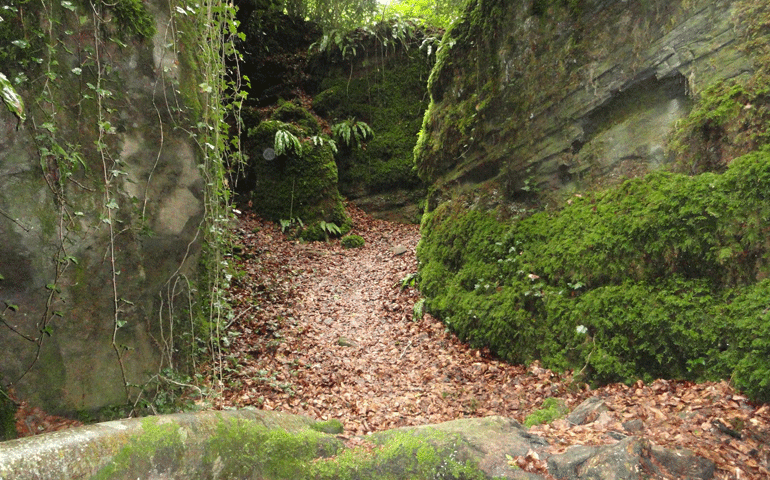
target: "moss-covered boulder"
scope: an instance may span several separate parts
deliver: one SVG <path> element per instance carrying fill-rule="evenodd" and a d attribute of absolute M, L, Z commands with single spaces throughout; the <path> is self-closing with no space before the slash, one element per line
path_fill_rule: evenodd
<path fill-rule="evenodd" d="M 0 476 L 19 480 L 84 478 L 132 480 L 136 478 L 186 479 L 191 478 L 297 480 L 377 480 L 396 479 L 437 480 L 441 479 L 474 480 L 490 479 L 541 480 L 552 476 L 523 470 L 516 461 L 531 458 L 547 459 L 549 471 L 560 478 L 628 478 L 645 466 L 653 465 L 658 478 L 713 478 L 714 463 L 685 450 L 674 451 L 653 446 L 646 440 L 631 436 L 617 444 L 598 447 L 578 447 L 578 451 L 552 455 L 545 440 L 529 433 L 515 420 L 497 416 L 461 419 L 439 424 L 395 429 L 356 439 L 357 447 L 348 447 L 342 442 L 348 438 L 324 430 L 331 422 L 316 422 L 309 418 L 268 411 L 242 410 L 171 415 L 153 418 L 123 420 L 0 443 Z"/>
<path fill-rule="evenodd" d="M 345 211 L 343 200 L 337 188 L 338 180 L 337 166 L 334 160 L 333 145 L 327 136 L 313 134 L 311 122 L 310 131 L 298 125 L 277 120 L 267 120 L 248 130 L 249 163 L 246 179 L 255 211 L 266 218 L 291 228 L 302 237 L 309 240 L 322 240 L 330 235 L 342 235 L 350 229 L 350 220 Z M 290 116 L 286 108 L 277 110 L 278 115 L 288 119 L 297 117 L 296 108 Z M 301 116 L 302 123 L 309 123 L 313 116 Z"/>
<path fill-rule="evenodd" d="M 415 152 L 420 173 L 431 185 L 418 253 L 425 307 L 471 344 L 489 347 L 511 363 L 540 359 L 551 368 L 574 368 L 598 383 L 662 377 L 696 379 L 731 378 L 756 400 L 770 399 L 766 311 L 758 300 L 766 290 L 770 269 L 766 226 L 770 213 L 766 181 L 770 176 L 768 76 L 770 5 L 756 0 L 628 3 L 546 1 L 515 5 L 496 0 L 469 2 L 462 18 L 446 34 L 428 85 L 432 99 Z"/>

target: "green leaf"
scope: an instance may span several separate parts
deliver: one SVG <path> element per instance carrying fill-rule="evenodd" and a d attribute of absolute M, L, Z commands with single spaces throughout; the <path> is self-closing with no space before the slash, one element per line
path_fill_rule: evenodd
<path fill-rule="evenodd" d="M 18 117 L 22 122 L 26 120 L 26 115 L 24 111 L 24 103 L 21 97 L 12 86 L 10 82 L 4 74 L 0 72 L 0 94 L 8 109 Z"/>

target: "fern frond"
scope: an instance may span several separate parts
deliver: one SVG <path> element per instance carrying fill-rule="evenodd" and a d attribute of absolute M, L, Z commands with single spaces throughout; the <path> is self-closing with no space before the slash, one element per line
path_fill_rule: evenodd
<path fill-rule="evenodd" d="M 293 134 L 285 130 L 278 130 L 275 135 L 274 145 L 274 149 L 277 156 L 288 154 L 292 149 L 296 155 L 301 155 L 302 151 L 302 146 L 300 140 Z"/>

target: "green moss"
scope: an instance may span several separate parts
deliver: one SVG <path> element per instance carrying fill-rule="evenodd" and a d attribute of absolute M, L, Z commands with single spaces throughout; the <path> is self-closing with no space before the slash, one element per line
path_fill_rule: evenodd
<path fill-rule="evenodd" d="M 136 37 L 148 39 L 152 37 L 156 31 L 154 19 L 147 9 L 144 3 L 140 0 L 119 0 L 116 2 L 105 2 L 105 5 L 113 9 L 118 25 L 119 32 L 126 38 L 131 37 Z"/>
<path fill-rule="evenodd" d="M 151 417 L 143 422 L 141 433 L 133 437 L 94 478 L 130 478 L 149 473 L 194 478 L 208 478 L 208 473 L 224 479 L 283 479 L 290 480 L 309 479 L 371 480 L 400 478 L 421 479 L 449 478 L 471 480 L 487 478 L 471 458 L 474 453 L 459 435 L 446 433 L 430 428 L 383 432 L 367 437 L 376 445 L 345 450 L 342 442 L 334 436 L 342 430 L 338 421 L 315 423 L 306 428 L 290 432 L 281 428 L 269 428 L 258 422 L 241 419 L 221 420 L 214 426 L 181 427 L 174 423 L 162 423 Z M 202 428 L 211 433 L 193 432 L 187 428 Z"/>
<path fill-rule="evenodd" d="M 341 244 L 346 248 L 357 248 L 361 247 L 365 244 L 365 240 L 361 236 L 357 235 L 349 235 L 341 238 Z"/>
<path fill-rule="evenodd" d="M 422 184 L 413 168 L 413 149 L 427 103 L 425 83 L 431 64 L 417 44 L 408 50 L 400 48 L 393 50 L 372 49 L 354 59 L 355 67 L 352 77 L 348 65 L 330 68 L 314 100 L 313 108 L 333 124 L 353 118 L 366 123 L 375 133 L 374 137 L 365 141 L 359 149 L 356 145 L 348 146 L 338 142 L 340 149 L 336 156 L 339 168 L 340 188 L 343 194 L 357 196 L 367 193 L 376 193 L 393 189 L 412 189 L 421 188 Z"/>
<path fill-rule="evenodd" d="M 462 451 L 463 443 L 458 437 L 429 430 L 422 432 L 390 432 L 371 437 L 380 447 L 374 451 L 364 448 L 343 450 L 341 442 L 334 437 L 318 431 L 328 431 L 333 434 L 341 431 L 339 422 L 318 422 L 307 431 L 296 433 L 290 433 L 280 430 L 269 430 L 262 426 L 247 422 L 235 421 L 221 423 L 212 439 L 206 444 L 205 469 L 218 464 L 221 478 L 314 479 L 367 479 L 404 478 L 427 479 L 440 478 L 475 479 L 486 478 L 472 462 L 468 461 Z"/>
<path fill-rule="evenodd" d="M 569 410 L 561 399 L 551 397 L 543 400 L 541 408 L 527 416 L 523 425 L 528 428 L 537 425 L 549 423 L 565 415 Z"/>
<path fill-rule="evenodd" d="M 334 455 L 342 448 L 341 441 L 313 430 L 308 430 L 297 433 L 290 433 L 280 429 L 268 429 L 261 425 L 240 420 L 227 422 L 223 421 L 218 425 L 216 433 L 205 446 L 204 468 L 209 469 L 219 464 L 220 478 L 245 478 L 290 479 L 311 478 L 306 473 L 314 459 Z"/>
<path fill-rule="evenodd" d="M 363 448 L 345 451 L 334 458 L 313 463 L 306 478 L 329 480 L 335 479 L 384 479 L 399 478 L 422 479 L 449 478 L 468 480 L 487 478 L 474 462 L 470 461 L 464 451 L 463 441 L 457 436 L 427 429 L 422 431 L 400 432 L 386 432 L 371 437 L 380 447 L 373 452 Z"/>
<path fill-rule="evenodd" d="M 300 233 L 306 239 L 321 240 L 327 238 L 320 221 L 337 224 L 342 235 L 350 229 L 350 221 L 345 212 L 341 197 L 337 188 L 337 168 L 331 147 L 328 143 L 316 144 L 307 137 L 308 132 L 292 124 L 272 120 L 263 122 L 249 130 L 248 146 L 251 158 L 248 168 L 247 181 L 252 183 L 252 198 L 259 213 L 266 218 L 274 221 L 300 219 L 304 227 Z M 291 150 L 275 157 L 275 138 L 278 131 L 285 131 L 302 141 L 300 151 Z"/>
<path fill-rule="evenodd" d="M 306 109 L 294 102 L 280 101 L 277 109 L 271 114 L 271 119 L 286 123 L 294 123 L 305 132 L 309 135 L 319 133 L 321 127 L 315 117 Z"/>
<path fill-rule="evenodd" d="M 758 280 L 770 275 L 770 246 L 763 228 L 770 215 L 770 148 L 734 160 L 723 175 L 703 174 L 695 177 L 659 172 L 627 182 L 605 192 L 574 198 L 572 204 L 558 211 L 537 213 L 511 222 L 492 211 L 468 210 L 469 199 L 456 199 L 426 214 L 422 227 L 423 237 L 418 247 L 422 292 L 427 296 L 426 309 L 444 320 L 460 337 L 475 346 L 488 346 L 504 359 L 514 362 L 525 362 L 540 358 L 550 367 L 583 369 L 594 381 L 609 382 L 662 377 L 700 379 L 736 375 L 741 387 L 758 399 L 769 393 L 767 382 L 756 384 L 768 368 L 765 342 L 752 340 L 762 328 L 750 304 L 738 302 Z M 738 308 L 725 312 L 720 307 L 725 296 Z M 730 344 L 729 354 L 718 350 L 722 344 Z"/>
<path fill-rule="evenodd" d="M 318 421 L 311 425 L 311 429 L 315 430 L 319 432 L 330 434 L 341 434 L 343 431 L 343 425 L 338 419 L 332 419 L 327 421 Z"/>
<path fill-rule="evenodd" d="M 0 387 L 0 441 L 4 441 L 13 439 L 17 437 L 17 434 L 15 424 L 15 416 L 17 408 L 16 404 L 8 395 L 4 388 Z"/>
<path fill-rule="evenodd" d="M 154 472 L 161 474 L 179 469 L 185 448 L 181 427 L 175 423 L 160 424 L 157 418 L 146 418 L 142 424 L 142 434 L 133 437 L 130 441 L 112 460 L 108 465 L 103 468 L 92 478 L 96 480 L 101 479 L 133 479 L 137 472 Z"/>

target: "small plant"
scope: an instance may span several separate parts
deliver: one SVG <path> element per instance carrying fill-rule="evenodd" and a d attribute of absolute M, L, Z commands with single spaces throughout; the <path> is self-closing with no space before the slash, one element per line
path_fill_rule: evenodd
<path fill-rule="evenodd" d="M 364 122 L 356 120 L 353 116 L 346 120 L 332 126 L 332 132 L 334 136 L 340 142 L 349 147 L 353 147 L 362 148 L 363 142 L 374 137 L 374 131 Z"/>
<path fill-rule="evenodd" d="M 524 422 L 524 426 L 528 428 L 540 424 L 550 423 L 566 414 L 568 412 L 568 408 L 564 405 L 563 401 L 557 398 L 551 397 L 543 401 L 541 409 L 535 411 L 531 414 L 527 416 Z"/>
<path fill-rule="evenodd" d="M 419 277 L 419 272 L 413 272 L 404 277 L 401 281 L 400 286 L 401 290 L 404 290 L 409 287 L 413 288 L 417 285 Z"/>
<path fill-rule="evenodd" d="M 320 221 L 319 226 L 326 236 L 328 241 L 328 235 L 339 235 L 342 233 L 340 227 L 334 223 L 330 222 Z"/>
<path fill-rule="evenodd" d="M 413 315 L 412 317 L 413 321 L 417 322 L 421 321 L 424 315 L 424 311 L 425 299 L 423 298 L 417 301 L 413 307 Z"/>
<path fill-rule="evenodd" d="M 319 135 L 315 135 L 309 138 L 313 143 L 314 146 L 322 146 L 327 143 L 331 149 L 334 154 L 338 151 L 336 142 L 332 139 Z"/>
<path fill-rule="evenodd" d="M 341 243 L 344 248 L 357 248 L 361 247 L 365 244 L 365 240 L 361 236 L 357 235 L 349 235 L 341 238 Z"/>
<path fill-rule="evenodd" d="M 293 134 L 285 130 L 279 130 L 275 132 L 274 151 L 277 156 L 290 153 L 288 152 L 293 151 L 298 155 L 302 153 L 302 146 L 300 140 Z"/>
<path fill-rule="evenodd" d="M 288 219 L 282 219 L 279 221 L 281 228 L 282 233 L 286 233 L 287 228 L 290 230 L 296 228 L 304 228 L 304 225 L 301 219 L 297 217 L 295 217 Z"/>

